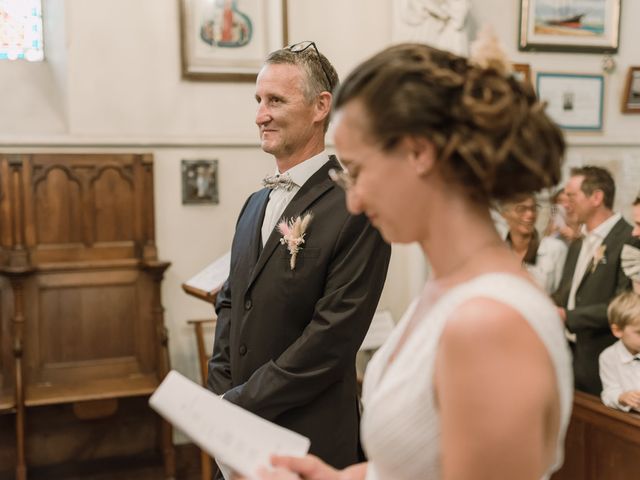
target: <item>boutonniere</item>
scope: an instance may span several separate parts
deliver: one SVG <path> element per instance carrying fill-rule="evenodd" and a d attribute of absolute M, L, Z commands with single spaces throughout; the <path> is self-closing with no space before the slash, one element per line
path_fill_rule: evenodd
<path fill-rule="evenodd" d="M 591 268 L 591 273 L 593 273 L 596 269 L 599 264 L 607 264 L 605 255 L 606 249 L 606 245 L 600 245 L 596 251 L 594 253 L 593 260 Z"/>
<path fill-rule="evenodd" d="M 296 259 L 301 247 L 305 242 L 306 230 L 312 218 L 312 213 L 308 213 L 301 218 L 300 216 L 294 219 L 293 218 L 288 221 L 284 220 L 279 223 L 277 227 L 279 232 L 284 236 L 280 240 L 281 244 L 286 245 L 291 256 L 290 261 L 291 270 L 295 270 Z"/>

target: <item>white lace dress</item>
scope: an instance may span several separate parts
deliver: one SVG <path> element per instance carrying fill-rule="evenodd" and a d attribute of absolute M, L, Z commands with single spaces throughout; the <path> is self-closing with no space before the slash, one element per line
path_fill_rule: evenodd
<path fill-rule="evenodd" d="M 439 413 L 434 403 L 433 370 L 439 339 L 447 320 L 454 309 L 468 299 L 481 297 L 494 299 L 515 309 L 527 320 L 545 345 L 555 368 L 560 398 L 560 430 L 554 463 L 547 468 L 546 478 L 562 464 L 564 438 L 571 411 L 573 390 L 573 379 L 570 356 L 556 308 L 545 294 L 523 279 L 509 274 L 493 273 L 480 276 L 445 293 L 418 323 L 397 354 L 393 362 L 386 368 L 389 359 L 408 324 L 416 304 L 410 307 L 388 340 L 374 356 L 367 368 L 363 389 L 362 439 L 369 461 L 366 480 L 435 480 L 440 478 L 440 436 Z"/>

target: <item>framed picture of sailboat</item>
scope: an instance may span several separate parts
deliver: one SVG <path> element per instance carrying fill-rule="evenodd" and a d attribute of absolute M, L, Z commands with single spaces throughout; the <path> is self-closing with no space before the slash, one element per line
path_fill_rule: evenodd
<path fill-rule="evenodd" d="M 182 66 L 182 74 L 184 79 L 233 82 L 244 81 L 253 82 L 268 53 L 287 45 L 287 0 L 179 0 L 180 14 Z"/>
<path fill-rule="evenodd" d="M 619 32 L 621 0 L 521 0 L 519 49 L 526 51 L 545 51 L 599 53 L 612 53 L 617 52 L 619 44 Z"/>

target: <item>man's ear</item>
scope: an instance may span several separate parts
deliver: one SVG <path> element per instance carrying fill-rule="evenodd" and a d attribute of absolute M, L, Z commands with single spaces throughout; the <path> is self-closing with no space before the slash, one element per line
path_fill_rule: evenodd
<path fill-rule="evenodd" d="M 317 120 L 323 120 L 330 114 L 332 102 L 332 93 L 324 91 L 318 95 L 315 106 L 316 108 L 316 116 Z"/>
<path fill-rule="evenodd" d="M 604 202 L 604 192 L 599 189 L 595 189 L 591 195 L 591 199 L 594 206 L 599 206 L 603 204 Z"/>
<path fill-rule="evenodd" d="M 412 163 L 418 175 L 425 175 L 431 172 L 435 163 L 436 157 L 436 152 L 435 145 L 427 139 L 423 137 L 407 137 L 405 140 L 409 155 L 410 162 Z"/>

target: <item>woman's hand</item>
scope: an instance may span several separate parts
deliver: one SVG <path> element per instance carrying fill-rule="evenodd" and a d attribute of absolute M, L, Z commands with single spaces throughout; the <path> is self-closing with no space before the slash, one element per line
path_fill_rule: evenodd
<path fill-rule="evenodd" d="M 329 466 L 313 455 L 308 455 L 304 457 L 273 456 L 272 459 L 273 470 L 262 469 L 259 473 L 260 480 L 297 480 L 301 479 L 310 480 L 343 480 L 339 471 Z"/>

